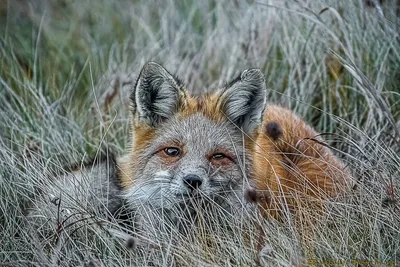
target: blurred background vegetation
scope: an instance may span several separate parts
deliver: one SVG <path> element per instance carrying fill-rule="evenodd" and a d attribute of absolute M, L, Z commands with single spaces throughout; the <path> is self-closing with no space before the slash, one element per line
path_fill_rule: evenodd
<path fill-rule="evenodd" d="M 13 90 L 3 93 L 4 98 L 10 98 L 13 93 L 23 99 L 24 108 L 30 109 L 30 103 L 37 100 L 33 95 L 40 93 L 40 98 L 57 107 L 58 112 L 68 113 L 76 121 L 92 119 L 85 116 L 94 94 L 104 102 L 107 87 L 117 87 L 115 95 L 126 99 L 128 88 L 120 89 L 134 80 L 142 64 L 148 60 L 156 60 L 181 77 L 187 84 L 189 90 L 200 91 L 217 86 L 230 79 L 244 68 L 258 67 L 264 70 L 267 78 L 267 85 L 270 89 L 269 100 L 288 106 L 301 114 L 321 131 L 332 131 L 337 125 L 333 114 L 353 124 L 356 116 L 358 125 L 363 125 L 371 120 L 383 121 L 392 115 L 394 120 L 399 120 L 399 66 L 398 1 L 351 1 L 271 1 L 267 2 L 241 1 L 167 1 L 162 4 L 156 1 L 117 1 L 101 0 L 94 2 L 43 0 L 26 1 L 25 0 L 2 1 L 0 8 L 1 32 L 1 65 L 0 72 L 3 82 Z M 372 88 L 368 89 L 365 84 L 357 85 L 356 79 L 344 69 L 336 54 L 368 78 Z M 381 113 L 383 104 L 391 114 Z M 107 106 L 118 101 L 114 97 L 108 101 Z M 68 97 L 68 102 L 59 100 Z M 27 91 L 27 83 L 32 90 Z"/>

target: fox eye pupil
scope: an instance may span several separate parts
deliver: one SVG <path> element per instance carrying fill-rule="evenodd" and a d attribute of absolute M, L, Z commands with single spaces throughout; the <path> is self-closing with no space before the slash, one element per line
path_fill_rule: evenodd
<path fill-rule="evenodd" d="M 215 153 L 217 154 L 213 154 L 212 159 L 216 160 L 220 160 L 228 157 L 224 154 L 220 153 Z"/>
<path fill-rule="evenodd" d="M 179 155 L 180 155 L 180 150 L 178 148 L 172 147 L 168 147 L 164 149 L 164 152 L 169 156 L 175 157 Z"/>

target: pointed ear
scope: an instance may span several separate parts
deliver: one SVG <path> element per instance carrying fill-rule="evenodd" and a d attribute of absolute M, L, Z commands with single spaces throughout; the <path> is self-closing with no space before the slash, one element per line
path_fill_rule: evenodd
<path fill-rule="evenodd" d="M 182 103 L 185 93 L 182 83 L 178 79 L 174 77 L 165 69 L 160 65 L 154 62 L 147 62 L 141 70 L 134 89 L 130 96 L 133 115 L 136 122 L 144 122 L 150 126 L 154 127 L 172 117 L 178 110 Z"/>
<path fill-rule="evenodd" d="M 231 82 L 224 88 L 220 94 L 219 102 L 222 110 L 231 122 L 232 122 L 242 129 L 245 133 L 250 134 L 258 127 L 259 127 L 262 121 L 263 115 L 266 105 L 266 91 L 264 75 L 262 73 L 259 69 L 250 69 L 244 71 L 240 76 Z"/>

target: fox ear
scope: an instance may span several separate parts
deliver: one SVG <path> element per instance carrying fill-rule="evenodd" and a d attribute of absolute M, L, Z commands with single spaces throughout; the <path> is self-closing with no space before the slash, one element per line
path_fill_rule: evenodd
<path fill-rule="evenodd" d="M 182 98 L 185 93 L 182 87 L 182 83 L 159 64 L 154 62 L 147 62 L 141 70 L 134 89 L 130 96 L 134 118 L 138 122 L 144 122 L 153 127 L 172 117 L 178 110 L 181 104 Z"/>
<path fill-rule="evenodd" d="M 264 75 L 262 73 L 260 69 L 250 69 L 243 71 L 241 75 L 227 85 L 222 91 L 219 98 L 220 106 L 228 119 L 242 129 L 245 133 L 250 134 L 258 127 L 259 127 L 262 121 L 263 115 L 266 105 L 266 91 Z"/>

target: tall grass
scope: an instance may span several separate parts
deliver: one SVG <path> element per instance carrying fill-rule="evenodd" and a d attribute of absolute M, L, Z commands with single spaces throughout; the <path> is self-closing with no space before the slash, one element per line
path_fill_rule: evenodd
<path fill-rule="evenodd" d="M 400 80 L 399 7 L 396 1 L 386 1 L 375 8 L 366 6 L 363 1 L 308 0 L 300 1 L 179 1 L 101 0 L 95 1 L 9 0 L 0 3 L 0 195 L 0 263 L 11 266 L 68 266 L 72 265 L 101 266 L 145 265 L 248 266 L 258 263 L 272 266 L 313 265 L 329 265 L 330 261 L 345 262 L 350 266 L 362 265 L 361 260 L 383 262 L 400 260 L 400 208 L 399 204 L 400 134 Z M 213 237 L 184 240 L 178 245 L 164 244 L 162 249 L 130 249 L 118 238 L 89 224 L 78 230 L 81 234 L 55 242 L 35 240 L 23 226 L 25 211 L 37 194 L 37 184 L 62 171 L 63 166 L 95 155 L 104 143 L 122 155 L 129 141 L 129 94 L 141 67 L 148 60 L 157 60 L 183 80 L 190 91 L 201 92 L 215 88 L 250 67 L 261 68 L 267 77 L 268 101 L 289 107 L 318 129 L 347 164 L 354 177 L 353 190 L 342 200 L 331 203 L 322 217 L 306 216 L 302 219 L 278 222 L 271 219 L 262 222 L 267 242 L 259 252 L 240 237 L 223 230 Z M 255 236 L 259 234 L 259 228 L 249 231 Z M 60 261 L 58 251 L 65 253 Z"/>

